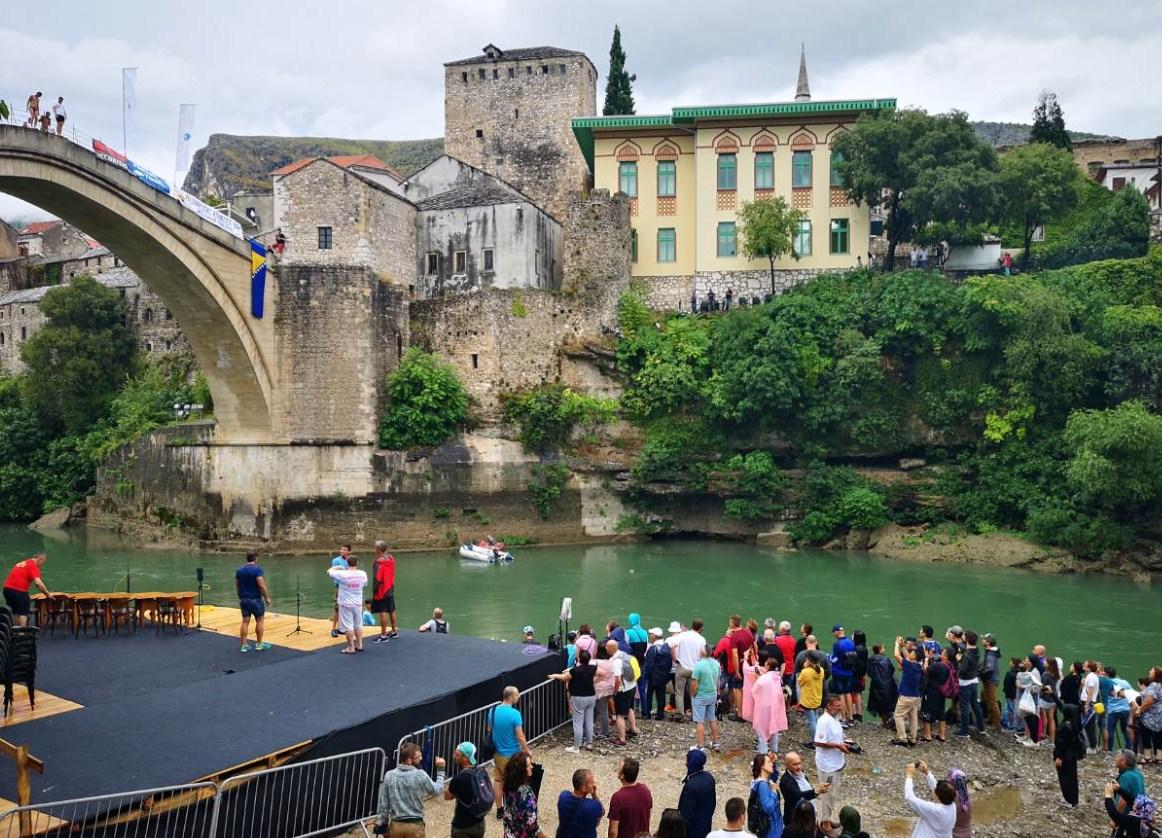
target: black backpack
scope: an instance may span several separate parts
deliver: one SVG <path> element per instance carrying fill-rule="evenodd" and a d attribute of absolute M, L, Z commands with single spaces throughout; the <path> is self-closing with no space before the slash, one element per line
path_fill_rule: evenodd
<path fill-rule="evenodd" d="M 757 790 L 757 784 L 752 784 L 747 805 L 747 831 L 759 838 L 764 838 L 770 829 L 772 824 L 770 817 L 763 808 Z"/>
<path fill-rule="evenodd" d="M 495 803 L 495 796 L 492 781 L 486 768 L 479 766 L 465 770 L 471 778 L 471 788 L 467 801 L 462 803 L 465 809 L 476 819 L 484 818 L 493 807 Z"/>

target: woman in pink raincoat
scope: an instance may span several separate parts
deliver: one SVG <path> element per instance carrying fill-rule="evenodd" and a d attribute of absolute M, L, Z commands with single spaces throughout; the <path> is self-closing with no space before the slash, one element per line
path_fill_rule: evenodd
<path fill-rule="evenodd" d="M 752 724 L 757 737 L 757 753 L 778 752 L 779 733 L 788 729 L 788 724 L 782 683 L 781 668 L 776 659 L 768 657 L 763 672 L 755 682 L 751 691 L 753 703 L 753 715 Z"/>
<path fill-rule="evenodd" d="M 764 660 L 753 646 L 746 653 L 742 666 L 743 678 L 743 686 L 741 715 L 744 721 L 753 722 L 753 697 L 752 692 L 754 684 L 763 670 L 763 665 L 760 661 Z"/>

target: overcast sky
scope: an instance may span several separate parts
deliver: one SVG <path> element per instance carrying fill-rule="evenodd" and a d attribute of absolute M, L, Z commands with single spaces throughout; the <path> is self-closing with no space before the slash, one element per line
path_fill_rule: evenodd
<path fill-rule="evenodd" d="M 121 146 L 121 67 L 138 66 L 139 140 L 128 152 L 168 180 L 173 178 L 179 104 L 196 103 L 195 150 L 213 133 L 408 139 L 443 135 L 443 62 L 476 55 L 490 41 L 503 49 L 547 44 L 586 51 L 597 67 L 600 111 L 612 28 L 620 24 L 640 113 L 663 112 L 676 105 L 785 100 L 794 94 L 800 42 L 805 42 L 814 98 L 896 97 L 901 106 L 966 110 L 973 119 L 1026 122 L 1041 88 L 1058 93 L 1069 128 L 1128 137 L 1157 136 L 1162 125 L 1162 0 L 1108 0 L 1098 5 L 1071 0 L 1002 2 L 927 0 L 810 3 L 668 0 L 635 2 L 528 0 L 358 0 L 261 2 L 117 0 L 113 4 L 44 0 L 4 16 L 0 26 L 0 96 L 21 110 L 29 93 L 40 89 L 49 103 L 64 95 L 72 123 L 87 133 Z M 0 216 L 45 214 L 0 194 Z"/>

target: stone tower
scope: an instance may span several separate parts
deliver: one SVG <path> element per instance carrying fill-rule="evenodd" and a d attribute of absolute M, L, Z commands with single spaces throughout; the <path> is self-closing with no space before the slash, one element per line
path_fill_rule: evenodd
<path fill-rule="evenodd" d="M 572 118 L 595 115 L 597 70 L 582 52 L 552 47 L 539 47 L 504 50 L 490 44 L 476 57 L 445 63 L 445 153 L 509 182 L 562 222 L 568 215 L 569 194 L 589 188 L 589 169 L 570 128 Z"/>

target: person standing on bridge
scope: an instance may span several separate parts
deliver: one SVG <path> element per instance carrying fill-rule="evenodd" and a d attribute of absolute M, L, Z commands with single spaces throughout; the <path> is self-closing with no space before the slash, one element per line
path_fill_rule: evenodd
<path fill-rule="evenodd" d="M 240 637 L 242 653 L 249 652 L 251 648 L 248 644 L 249 623 L 253 616 L 255 623 L 255 651 L 264 651 L 271 648 L 271 644 L 264 642 L 264 620 L 265 610 L 271 603 L 262 568 L 257 562 L 257 552 L 251 551 L 246 554 L 246 562 L 236 570 L 236 588 L 239 600 L 241 615 Z"/>
<path fill-rule="evenodd" d="M 25 126 L 34 130 L 37 128 L 40 114 L 40 101 L 42 94 L 39 91 L 29 96 L 27 103 L 27 110 L 29 117 Z"/>
<path fill-rule="evenodd" d="M 34 584 L 42 591 L 47 599 L 51 599 L 53 595 L 42 580 L 40 570 L 46 559 L 46 554 L 40 553 L 17 563 L 12 569 L 3 584 L 3 593 L 5 601 L 12 610 L 15 617 L 16 625 L 21 626 L 27 625 L 31 607 L 31 599 L 29 593 L 30 586 Z"/>
<path fill-rule="evenodd" d="M 347 560 L 348 568 L 332 567 L 328 569 L 329 576 L 338 584 L 337 603 L 340 630 L 345 633 L 347 640 L 346 648 L 341 653 L 350 654 L 363 651 L 362 608 L 364 598 L 363 593 L 368 581 L 367 574 L 358 568 L 358 562 L 355 556 L 349 556 Z"/>
<path fill-rule="evenodd" d="M 59 96 L 57 102 L 52 107 L 52 111 L 55 118 L 56 130 L 56 134 L 58 137 L 63 135 L 64 126 L 67 118 L 67 111 L 63 102 L 63 96 Z"/>

